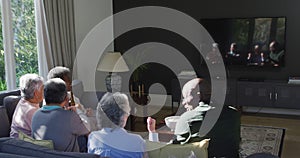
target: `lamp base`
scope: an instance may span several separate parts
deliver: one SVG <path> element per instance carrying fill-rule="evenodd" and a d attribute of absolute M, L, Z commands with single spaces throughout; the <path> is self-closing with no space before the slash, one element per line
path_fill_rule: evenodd
<path fill-rule="evenodd" d="M 115 73 L 109 73 L 109 75 L 105 78 L 105 82 L 106 86 L 108 92 L 120 92 L 121 90 L 122 79 L 121 76 L 120 76 Z"/>

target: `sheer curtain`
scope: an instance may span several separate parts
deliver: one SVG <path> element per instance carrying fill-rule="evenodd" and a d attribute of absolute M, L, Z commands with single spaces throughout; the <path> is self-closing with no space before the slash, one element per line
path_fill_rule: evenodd
<path fill-rule="evenodd" d="M 43 0 L 35 0 L 35 15 L 36 27 L 37 37 L 36 35 L 37 40 L 38 60 L 39 74 L 45 78 L 46 79 L 49 69 L 50 68 L 54 66 L 52 55 L 51 47 L 46 19 L 45 13 L 44 4 Z"/>
<path fill-rule="evenodd" d="M 41 75 L 46 75 L 45 71 L 50 69 L 55 66 L 65 66 L 72 69 L 76 54 L 75 28 L 74 23 L 74 0 L 35 0 L 36 7 L 37 29 L 37 33 L 39 57 L 39 68 Z"/>

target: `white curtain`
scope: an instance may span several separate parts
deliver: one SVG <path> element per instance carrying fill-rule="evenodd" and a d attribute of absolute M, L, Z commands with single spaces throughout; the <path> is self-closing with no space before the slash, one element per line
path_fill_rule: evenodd
<path fill-rule="evenodd" d="M 38 60 L 39 74 L 45 78 L 43 79 L 46 79 L 49 69 L 50 68 L 54 66 L 52 58 L 53 55 L 52 54 L 51 47 L 46 19 L 44 5 L 44 1 L 42 0 L 35 0 L 35 16 L 36 22 L 37 42 L 38 56 Z"/>

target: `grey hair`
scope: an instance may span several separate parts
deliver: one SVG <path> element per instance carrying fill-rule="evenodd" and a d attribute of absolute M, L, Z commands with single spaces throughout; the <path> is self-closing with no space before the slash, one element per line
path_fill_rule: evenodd
<path fill-rule="evenodd" d="M 106 93 L 99 102 L 97 108 L 96 117 L 97 121 L 97 125 L 99 129 L 107 127 L 108 128 L 114 128 L 121 127 L 125 126 L 126 122 L 122 119 L 126 113 L 128 116 L 130 113 L 130 108 L 128 99 L 127 95 L 119 92 L 115 92 L 117 93 Z"/>
<path fill-rule="evenodd" d="M 26 99 L 30 99 L 34 98 L 34 92 L 40 88 L 43 84 L 43 77 L 40 76 L 36 74 L 26 74 L 22 76 L 21 75 L 19 82 L 20 80 L 19 85 L 21 93 L 21 96 L 25 98 Z"/>
<path fill-rule="evenodd" d="M 49 79 L 46 83 L 45 81 L 44 90 L 44 96 L 46 104 L 59 104 L 63 102 L 67 96 L 67 90 L 65 82 L 61 79 L 59 78 L 52 78 L 54 79 Z"/>

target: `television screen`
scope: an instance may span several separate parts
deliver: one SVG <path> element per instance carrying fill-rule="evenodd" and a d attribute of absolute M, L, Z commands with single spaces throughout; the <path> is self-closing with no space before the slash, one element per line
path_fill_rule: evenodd
<path fill-rule="evenodd" d="M 263 17 L 261 18 L 244 18 L 210 19 L 201 19 L 200 22 L 206 29 L 210 34 L 216 43 L 211 46 L 213 51 L 214 48 L 218 48 L 221 54 L 226 65 L 239 65 L 261 67 L 265 67 L 269 66 L 276 67 L 280 67 L 284 66 L 285 44 L 285 37 L 286 17 Z"/>

